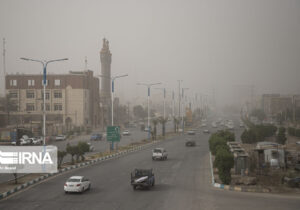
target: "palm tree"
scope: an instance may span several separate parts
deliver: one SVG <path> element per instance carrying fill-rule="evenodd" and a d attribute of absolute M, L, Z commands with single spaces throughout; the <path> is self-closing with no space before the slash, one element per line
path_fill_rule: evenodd
<path fill-rule="evenodd" d="M 176 133 L 178 129 L 179 120 L 175 117 L 173 117 L 174 131 Z"/>
<path fill-rule="evenodd" d="M 157 131 L 156 127 L 159 121 L 157 120 L 159 119 L 153 118 L 151 121 L 153 125 L 153 134 L 152 138 L 153 136 L 156 141 L 156 137 Z"/>
<path fill-rule="evenodd" d="M 159 121 L 162 126 L 162 135 L 165 136 L 165 125 L 168 120 L 168 118 L 161 117 L 160 116 Z"/>

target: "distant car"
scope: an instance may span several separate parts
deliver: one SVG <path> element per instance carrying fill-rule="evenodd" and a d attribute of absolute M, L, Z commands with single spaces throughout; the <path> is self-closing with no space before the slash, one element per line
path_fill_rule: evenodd
<path fill-rule="evenodd" d="M 95 149 L 93 145 L 89 142 L 87 143 L 89 146 L 89 152 L 93 152 Z"/>
<path fill-rule="evenodd" d="M 178 131 L 179 132 L 183 132 L 183 129 L 179 128 Z"/>
<path fill-rule="evenodd" d="M 146 126 L 144 129 L 145 132 L 148 132 L 149 130 L 148 126 L 147 128 Z M 151 128 L 150 126 L 150 130 L 151 132 Z"/>
<path fill-rule="evenodd" d="M 129 136 L 130 134 L 129 130 L 124 130 L 122 134 L 124 136 Z"/>
<path fill-rule="evenodd" d="M 102 140 L 103 135 L 99 133 L 95 133 L 91 135 L 90 140 Z"/>
<path fill-rule="evenodd" d="M 195 135 L 195 131 L 194 130 L 190 130 L 186 132 L 188 133 L 186 134 L 191 135 Z"/>
<path fill-rule="evenodd" d="M 83 176 L 73 176 L 69 178 L 64 185 L 64 189 L 65 193 L 72 192 L 79 192 L 81 193 L 85 191 L 85 190 L 89 190 L 91 187 L 91 183 L 88 179 Z"/>
<path fill-rule="evenodd" d="M 206 133 L 209 134 L 210 132 L 210 131 L 206 129 L 202 131 L 204 132 L 202 133 Z"/>
<path fill-rule="evenodd" d="M 168 155 L 165 149 L 163 148 L 155 148 L 152 152 L 152 159 L 155 160 L 159 159 L 162 160 L 166 160 Z"/>
<path fill-rule="evenodd" d="M 193 147 L 197 145 L 196 144 L 194 140 L 188 140 L 187 142 L 186 140 L 185 146 L 189 147 Z"/>
<path fill-rule="evenodd" d="M 56 141 L 62 141 L 66 140 L 66 136 L 64 135 L 57 135 L 55 138 Z"/>
<path fill-rule="evenodd" d="M 242 123 L 241 122 L 239 126 L 241 127 L 244 127 L 244 124 Z"/>
<path fill-rule="evenodd" d="M 131 184 L 133 188 L 133 190 L 135 190 L 139 187 L 140 188 L 149 188 L 154 186 L 155 184 L 155 177 L 152 169 L 135 169 L 131 174 Z"/>
<path fill-rule="evenodd" d="M 208 125 L 206 123 L 202 123 L 201 126 L 202 127 L 206 127 Z"/>

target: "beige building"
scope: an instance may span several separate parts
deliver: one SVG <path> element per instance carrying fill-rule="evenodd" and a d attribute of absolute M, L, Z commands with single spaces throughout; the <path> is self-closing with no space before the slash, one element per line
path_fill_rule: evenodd
<path fill-rule="evenodd" d="M 89 71 L 75 72 L 70 71 L 69 74 L 53 74 L 47 75 L 46 96 L 46 116 L 47 127 L 57 127 L 69 130 L 74 126 L 95 127 L 99 126 L 100 120 L 100 116 L 99 79 L 93 76 L 93 71 L 87 70 Z M 10 122 L 16 124 L 31 124 L 41 126 L 43 111 L 43 75 L 12 74 L 6 76 L 6 92 L 18 107 L 16 111 L 10 114 Z"/>

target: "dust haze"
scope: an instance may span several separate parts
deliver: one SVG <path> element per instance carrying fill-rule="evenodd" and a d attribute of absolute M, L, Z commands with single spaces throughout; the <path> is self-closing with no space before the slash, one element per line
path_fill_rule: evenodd
<path fill-rule="evenodd" d="M 0 37 L 6 39 L 6 70 L 7 74 L 16 73 L 42 73 L 42 67 L 35 63 L 25 62 L 18 58 L 23 57 L 42 59 L 70 58 L 67 62 L 52 63 L 48 68 L 49 73 L 66 73 L 71 70 L 76 71 L 84 70 L 86 56 L 88 69 L 93 70 L 95 75 L 100 75 L 100 53 L 103 37 L 109 40 L 112 54 L 112 75 L 130 74 L 125 78 L 116 82 L 116 96 L 121 97 L 121 102 L 126 103 L 133 100 L 144 99 L 147 93 L 145 88 L 136 86 L 136 82 L 161 82 L 163 87 L 178 92 L 177 80 L 183 80 L 182 86 L 189 88 L 188 95 L 193 96 L 199 94 L 215 95 L 218 104 L 225 104 L 233 101 L 240 91 L 244 95 L 268 93 L 297 94 L 300 90 L 299 78 L 300 74 L 300 1 L 294 0 L 253 0 L 249 1 L 237 0 L 218 1 L 214 0 L 153 0 L 149 1 L 139 0 L 65 0 L 43 1 L 35 0 L 19 1 L 1 0 L 0 5 Z M 1 65 L 1 83 L 3 84 L 3 65 Z M 1 52 L 3 47 L 1 42 Z M 3 60 L 1 55 L 1 64 Z"/>

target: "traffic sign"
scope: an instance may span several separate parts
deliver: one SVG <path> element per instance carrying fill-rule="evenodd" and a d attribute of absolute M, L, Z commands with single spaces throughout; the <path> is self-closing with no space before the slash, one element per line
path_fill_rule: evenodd
<path fill-rule="evenodd" d="M 115 142 L 119 142 L 120 140 L 120 126 L 107 126 L 107 141 Z"/>

